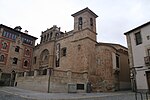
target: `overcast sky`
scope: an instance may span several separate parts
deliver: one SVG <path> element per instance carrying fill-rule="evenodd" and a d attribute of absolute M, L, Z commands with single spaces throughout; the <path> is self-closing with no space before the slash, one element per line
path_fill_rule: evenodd
<path fill-rule="evenodd" d="M 58 25 L 56 26 L 61 27 L 61 31 L 68 31 L 73 30 L 73 26 L 74 20 L 72 16 L 70 15 L 87 7 L 89 8 L 99 16 L 97 19 L 97 32 L 98 34 L 97 38 L 98 42 L 104 42 L 121 44 L 122 45 L 127 46 L 126 39 L 126 38 L 123 33 L 124 33 L 136 27 L 149 21 L 150 21 L 150 0 L 0 0 L 0 23 L 13 28 L 16 26 L 20 26 L 22 27 L 22 31 L 27 30 L 29 31 L 29 34 L 38 38 L 37 42 L 41 41 L 40 40 L 41 31 L 45 31 L 48 28 L 52 27 L 54 25 Z"/>

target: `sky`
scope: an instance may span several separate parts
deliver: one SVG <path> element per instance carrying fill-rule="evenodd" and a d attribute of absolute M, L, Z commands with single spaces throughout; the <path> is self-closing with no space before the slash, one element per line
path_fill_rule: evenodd
<path fill-rule="evenodd" d="M 12 28 L 16 26 L 21 26 L 22 28 L 22 32 L 24 32 L 24 30 L 29 30 L 28 34 L 37 37 L 38 39 L 36 43 L 40 43 L 40 38 L 41 32 L 47 30 L 45 29 L 50 28 L 54 25 L 58 25 L 56 26 L 61 27 L 61 31 L 66 32 L 64 31 L 69 31 L 73 30 L 74 24 L 74 20 L 71 14 L 73 14 L 80 10 L 81 10 L 87 7 L 97 14 L 99 16 L 96 20 L 97 28 L 97 40 L 98 42 L 115 43 L 120 44 L 126 47 L 127 47 L 126 38 L 124 34 L 126 32 L 138 26 L 150 21 L 150 0 L 0 0 L 0 24 L 3 24 Z"/>

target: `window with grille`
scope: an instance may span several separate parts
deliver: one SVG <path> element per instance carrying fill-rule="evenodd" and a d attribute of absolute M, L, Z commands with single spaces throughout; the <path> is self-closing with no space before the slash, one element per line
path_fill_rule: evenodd
<path fill-rule="evenodd" d="M 77 90 L 84 90 L 84 84 L 77 84 Z"/>

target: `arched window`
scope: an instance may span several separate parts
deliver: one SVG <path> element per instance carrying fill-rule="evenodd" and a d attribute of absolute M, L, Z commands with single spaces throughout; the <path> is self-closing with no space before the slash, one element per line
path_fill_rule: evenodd
<path fill-rule="evenodd" d="M 28 65 L 28 61 L 26 59 L 24 62 L 24 66 L 27 67 Z"/>
<path fill-rule="evenodd" d="M 82 28 L 83 20 L 82 22 L 82 17 L 79 17 L 78 20 L 78 30 L 81 30 Z"/>
<path fill-rule="evenodd" d="M 82 25 L 82 17 L 79 17 L 78 21 L 79 19 L 79 25 Z"/>
<path fill-rule="evenodd" d="M 90 25 L 93 26 L 93 18 L 90 18 Z"/>
<path fill-rule="evenodd" d="M 4 55 L 0 55 L 0 62 L 4 62 Z"/>
<path fill-rule="evenodd" d="M 46 48 L 45 50 L 43 50 L 40 56 L 42 62 L 43 61 L 48 61 L 49 57 L 49 52 Z"/>

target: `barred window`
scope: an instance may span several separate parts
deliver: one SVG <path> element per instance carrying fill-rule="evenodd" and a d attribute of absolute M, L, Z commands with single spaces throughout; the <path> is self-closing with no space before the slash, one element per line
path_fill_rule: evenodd
<path fill-rule="evenodd" d="M 84 84 L 77 84 L 77 90 L 84 90 Z"/>

